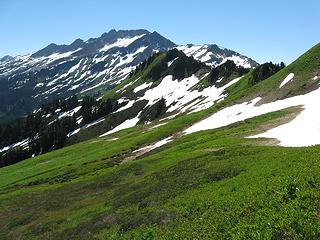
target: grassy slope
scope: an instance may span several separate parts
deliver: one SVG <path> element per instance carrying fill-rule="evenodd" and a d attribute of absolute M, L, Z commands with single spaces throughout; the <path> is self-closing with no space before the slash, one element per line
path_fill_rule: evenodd
<path fill-rule="evenodd" d="M 242 99 L 242 101 L 250 100 L 258 96 L 262 96 L 264 98 L 264 102 L 268 102 L 296 95 L 303 94 L 318 87 L 318 81 L 314 81 L 313 78 L 316 73 L 320 75 L 320 44 L 317 44 L 291 64 L 269 78 L 252 87 L 249 86 L 250 72 L 240 81 L 229 88 L 227 91 L 232 97 L 234 99 Z M 281 83 L 286 77 L 290 72 L 295 74 L 294 80 L 279 89 Z"/>
<path fill-rule="evenodd" d="M 94 139 L 37 157 L 0 170 L 0 239 L 150 239 L 154 238 L 173 239 L 223 239 L 227 238 L 242 239 L 314 239 L 320 237 L 320 179 L 318 175 L 320 164 L 318 153 L 320 147 L 304 148 L 286 148 L 256 145 L 256 140 L 243 139 L 242 135 L 251 135 L 266 122 L 275 121 L 294 110 L 286 110 L 262 116 L 224 128 L 192 134 L 181 138 L 134 161 L 121 164 L 135 149 L 174 134 L 190 124 L 247 95 L 253 96 L 258 93 L 267 93 L 268 89 L 276 88 L 291 70 L 299 77 L 299 81 L 293 81 L 289 87 L 298 86 L 309 81 L 319 62 L 317 55 L 320 47 L 318 45 L 285 69 L 252 88 L 248 88 L 246 81 L 250 73 L 236 85 L 228 89 L 231 96 L 214 107 L 201 112 L 176 118 L 159 128 L 150 130 L 148 126 L 140 126 L 122 131 L 104 139 Z M 125 82 L 120 86 L 106 96 L 114 96 L 117 90 L 129 82 Z M 115 141 L 108 141 L 115 136 L 120 138 Z"/>
<path fill-rule="evenodd" d="M 164 60 L 166 56 L 166 53 L 161 53 L 160 55 L 156 57 L 154 61 L 145 69 L 144 70 L 139 72 L 130 78 L 127 79 L 110 91 L 106 92 L 104 96 L 105 99 L 110 98 L 114 98 L 116 99 L 121 97 L 122 95 L 122 91 L 117 91 L 124 87 L 132 82 L 135 82 L 125 88 L 128 92 L 132 91 L 138 86 L 145 82 L 148 82 L 148 78 L 147 80 L 146 77 L 150 71 L 152 69 L 158 64 Z"/>
<path fill-rule="evenodd" d="M 119 140 L 110 142 L 106 140 L 96 139 L 53 152 L 0 170 L 1 193 L 0 200 L 0 230 L 2 239 L 144 239 L 161 238 L 165 239 L 244 238 L 272 238 L 279 239 L 305 237 L 319 237 L 320 229 L 318 214 L 320 203 L 320 179 L 318 175 L 320 164 L 318 157 L 319 147 L 295 149 L 256 145 L 254 140 L 240 138 L 241 136 L 254 133 L 254 129 L 273 119 L 278 119 L 293 110 L 288 110 L 270 114 L 220 129 L 198 133 L 180 138 L 164 147 L 133 161 L 118 165 L 126 156 L 125 153 L 143 144 L 166 136 L 175 127 L 169 123 L 160 128 L 141 134 L 147 127 L 138 127 L 118 133 Z"/>

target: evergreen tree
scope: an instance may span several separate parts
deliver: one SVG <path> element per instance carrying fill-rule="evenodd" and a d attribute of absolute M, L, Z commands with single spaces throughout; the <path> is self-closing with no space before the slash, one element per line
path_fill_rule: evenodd
<path fill-rule="evenodd" d="M 252 78 L 250 80 L 250 84 L 253 85 L 254 85 L 268 78 L 279 71 L 286 66 L 285 65 L 282 61 L 280 64 L 274 64 L 271 62 L 268 63 L 265 63 L 259 66 L 253 70 L 252 74 Z"/>

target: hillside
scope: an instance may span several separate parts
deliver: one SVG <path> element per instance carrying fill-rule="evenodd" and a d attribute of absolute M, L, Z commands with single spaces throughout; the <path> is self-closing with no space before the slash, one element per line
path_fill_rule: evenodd
<path fill-rule="evenodd" d="M 283 146 L 307 146 L 320 144 L 319 131 L 318 127 L 320 123 L 317 119 L 318 112 L 317 108 L 317 104 L 319 100 L 319 93 L 320 49 L 320 43 L 312 48 L 287 67 L 281 70 L 270 77 L 250 87 L 249 81 L 252 76 L 248 75 L 237 83 L 230 87 L 229 92 L 239 103 L 224 109 L 199 123 L 187 130 L 188 133 L 201 130 L 217 128 L 250 118 L 271 112 L 291 107 L 302 107 L 303 109 L 299 115 L 292 121 L 287 124 L 266 132 L 254 137 L 265 137 L 278 139 Z M 239 91 L 239 87 L 244 89 Z"/>
<path fill-rule="evenodd" d="M 6 166 L 30 157 L 34 156 L 94 137 L 107 135 L 122 129 L 132 127 L 138 124 L 147 124 L 156 120 L 161 121 L 168 120 L 179 115 L 200 111 L 210 107 L 227 96 L 224 90 L 241 79 L 244 74 L 250 71 L 245 68 L 237 65 L 232 61 L 228 61 L 212 69 L 206 64 L 187 56 L 183 52 L 173 48 L 169 52 L 158 53 L 138 65 L 135 71 L 131 73 L 129 78 L 112 90 L 108 92 L 104 98 L 97 99 L 87 96 L 81 99 L 75 96 L 65 99 L 60 99 L 44 105 L 26 117 L 5 125 L 0 125 L 0 166 Z"/>
<path fill-rule="evenodd" d="M 320 203 L 319 152 L 318 109 L 320 58 L 320 45 L 317 45 L 288 66 L 269 63 L 258 66 L 254 69 L 247 69 L 230 60 L 213 66 L 176 49 L 158 53 L 139 64 L 129 77 L 113 89 L 106 92 L 100 101 L 112 100 L 118 107 L 87 129 L 79 128 L 76 134 L 69 138 L 70 143 L 80 142 L 0 169 L 0 238 L 6 239 L 318 239 L 320 235 L 319 207 Z"/>

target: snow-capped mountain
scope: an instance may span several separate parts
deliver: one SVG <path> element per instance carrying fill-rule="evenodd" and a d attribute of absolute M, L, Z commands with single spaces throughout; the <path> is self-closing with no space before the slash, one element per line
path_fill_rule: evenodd
<path fill-rule="evenodd" d="M 153 129 L 167 124 L 181 117 L 198 112 L 205 118 L 201 121 L 186 123 L 187 127 L 176 135 L 184 135 L 204 130 L 218 128 L 265 114 L 290 108 L 290 112 L 296 116 L 285 119 L 289 123 L 282 127 L 281 122 L 272 124 L 274 128 L 264 133 L 250 136 L 257 137 L 275 137 L 283 146 L 302 146 L 316 144 L 320 144 L 317 127 L 320 123 L 317 119 L 317 104 L 319 97 L 319 44 L 290 65 L 267 63 L 260 65 L 253 69 L 246 68 L 240 64 L 229 59 L 213 67 L 205 61 L 200 61 L 175 48 L 168 51 L 155 53 L 151 57 L 137 65 L 134 71 L 121 83 L 97 99 L 88 97 L 79 100 L 74 97 L 49 104 L 41 107 L 23 121 L 13 125 L 17 132 L 22 132 L 23 136 L 9 134 L 12 138 L 3 140 L 0 153 L 7 151 L 18 146 L 27 149 L 27 155 L 38 154 L 57 148 L 65 146 L 66 142 L 73 143 L 100 136 L 105 137 L 124 129 L 151 124 Z M 158 146 L 171 141 L 176 137 L 172 135 L 160 142 Z M 33 126 L 35 130 L 25 132 L 25 126 Z M 302 70 L 299 66 L 308 66 Z M 302 105 L 306 110 L 300 110 Z M 33 122 L 39 122 L 40 127 Z M 308 127 L 303 126 L 308 122 Z M 5 129 L 2 134 L 7 134 Z"/>
<path fill-rule="evenodd" d="M 137 65 L 151 56 L 156 52 L 166 51 L 176 47 L 188 55 L 206 63 L 211 66 L 216 66 L 224 62 L 229 59 L 242 66 L 249 68 L 257 66 L 256 62 L 233 51 L 213 45 L 193 46 L 195 45 L 179 46 L 157 33 L 144 30 L 138 30 L 118 31 L 112 30 L 96 38 L 92 38 L 86 41 L 78 39 L 69 45 L 61 45 L 51 44 L 35 53 L 27 55 L 13 57 L 7 56 L 1 59 L 0 64 L 0 96 L 4 101 L 0 108 L 0 117 L 13 117 L 23 115 L 43 103 L 59 97 L 67 97 L 76 94 L 99 94 L 104 90 L 112 88 L 127 78 L 130 72 L 134 70 Z"/>
<path fill-rule="evenodd" d="M 252 68 L 258 65 L 255 61 L 234 51 L 224 48 L 217 46 L 219 45 L 211 44 L 199 45 L 187 44 L 189 45 L 181 46 L 177 47 L 177 49 L 183 51 L 187 56 L 191 56 L 198 60 L 207 64 L 213 67 L 220 65 L 229 60 L 233 61 L 237 66 L 241 66 L 247 68 Z"/>
<path fill-rule="evenodd" d="M 206 109 L 223 100 L 229 95 L 227 89 L 238 82 L 249 70 L 241 66 L 238 66 L 230 60 L 223 63 L 212 70 L 207 64 L 199 61 L 190 56 L 189 57 L 181 51 L 175 49 L 155 56 L 145 64 L 143 63 L 137 67 L 134 75 L 115 88 L 108 96 L 117 101 L 120 108 L 114 113 L 125 117 L 117 117 L 117 121 L 104 128 L 110 130 L 100 136 L 105 136 L 120 130 L 134 126 L 138 124 L 146 124 L 158 120 L 164 123 L 169 119 L 173 118 L 179 115 L 188 114 Z"/>
<path fill-rule="evenodd" d="M 160 119 L 164 121 L 173 117 L 206 109 L 218 102 L 223 101 L 228 94 L 225 90 L 240 80 L 243 75 L 250 70 L 237 65 L 230 60 L 213 69 L 205 63 L 188 56 L 174 47 L 170 51 L 156 53 L 152 56 L 138 65 L 135 70 L 125 81 L 106 93 L 107 95 L 97 99 L 87 96 L 82 99 L 74 97 L 52 101 L 52 103 L 43 105 L 23 120 L 10 129 L 6 127 L 1 133 L 0 139 L 6 135 L 8 139 L 2 139 L 0 145 L 0 153 L 5 152 L 13 148 L 22 147 L 28 151 L 25 155 L 40 154 L 64 146 L 67 141 L 79 141 L 74 138 L 84 139 L 81 135 L 86 132 L 85 140 L 92 133 L 96 136 L 105 136 L 120 130 L 140 124 L 146 124 Z M 13 135 L 5 132 L 10 131 L 21 133 L 19 135 Z M 109 44 L 101 51 L 108 51 Z M 128 44 L 129 40 L 125 39 L 122 44 Z M 31 126 L 32 130 L 26 131 Z"/>

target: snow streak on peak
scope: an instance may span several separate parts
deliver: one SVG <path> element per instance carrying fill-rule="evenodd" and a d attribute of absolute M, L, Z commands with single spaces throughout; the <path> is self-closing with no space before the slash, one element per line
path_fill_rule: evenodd
<path fill-rule="evenodd" d="M 37 107 L 40 102 L 52 100 L 57 97 L 61 98 L 83 93 L 95 93 L 100 94 L 122 82 L 141 62 L 151 57 L 154 53 L 167 51 L 178 46 L 156 32 L 152 33 L 145 30 L 134 30 L 132 31 L 111 31 L 102 35 L 97 38 L 92 38 L 86 41 L 78 40 L 69 45 L 63 45 L 51 44 L 35 53 L 11 58 L 6 61 L 0 61 L 0 76 L 5 84 L 3 92 L 10 92 L 10 96 L 20 96 L 24 98 L 32 99 L 29 108 Z M 211 66 L 215 66 L 222 63 L 226 58 L 231 57 L 234 52 L 230 55 L 229 50 L 220 48 L 215 45 L 204 45 L 200 46 L 190 45 L 177 47 L 188 55 L 193 57 Z M 237 64 L 244 65 L 241 55 L 238 59 L 233 58 Z M 20 99 L 19 97 L 12 100 L 12 106 L 16 106 Z M 167 63 L 169 67 L 175 61 Z M 21 114 L 20 110 L 11 110 Z M 10 105 L 5 109 L 13 109 Z M 21 94 L 16 92 L 21 90 Z M 29 111 L 25 109 L 25 114 Z M 12 114 L 8 112 L 3 114 Z"/>
<path fill-rule="evenodd" d="M 212 67 L 215 67 L 222 64 L 228 60 L 230 60 L 234 62 L 237 66 L 241 66 L 245 68 L 251 68 L 256 67 L 257 63 L 247 57 L 246 57 L 235 52 L 224 48 L 222 48 L 216 45 L 207 45 L 209 44 L 201 45 L 193 45 L 190 44 L 186 45 L 177 47 L 177 49 L 184 52 L 187 56 L 191 56 L 200 61 L 203 62 Z"/>
<path fill-rule="evenodd" d="M 128 46 L 140 38 L 146 35 L 144 34 L 130 38 L 121 38 L 117 39 L 117 41 L 111 44 L 107 44 L 99 51 L 102 52 L 107 51 L 115 47 L 123 48 Z"/>

